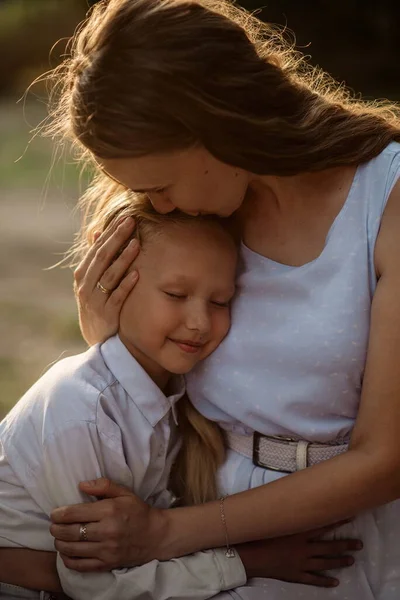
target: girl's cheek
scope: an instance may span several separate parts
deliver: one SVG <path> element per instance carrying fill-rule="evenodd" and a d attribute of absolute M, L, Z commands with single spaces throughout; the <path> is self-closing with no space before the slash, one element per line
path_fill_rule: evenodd
<path fill-rule="evenodd" d="M 222 341 L 228 333 L 230 328 L 231 322 L 231 321 L 228 309 L 226 314 L 225 314 L 223 319 L 221 320 L 220 335 L 220 339 L 219 343 L 223 342 Z"/>
<path fill-rule="evenodd" d="M 172 302 L 164 301 L 159 304 L 156 310 L 155 314 L 159 314 L 159 322 L 163 328 L 167 328 L 174 327 L 177 321 L 179 321 L 179 315 L 178 306 Z"/>

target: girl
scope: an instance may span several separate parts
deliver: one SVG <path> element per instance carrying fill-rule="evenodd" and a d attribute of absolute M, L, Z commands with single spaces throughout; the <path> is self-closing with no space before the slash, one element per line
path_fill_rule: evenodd
<path fill-rule="evenodd" d="M 102 228 L 119 219 L 135 217 L 142 250 L 137 262 L 141 278 L 121 314 L 119 334 L 83 354 L 62 360 L 50 369 L 26 394 L 0 425 L 0 536 L 2 545 L 14 548 L 32 548 L 47 553 L 53 549 L 49 528 L 49 515 L 54 507 L 89 499 L 77 489 L 81 478 L 111 477 L 135 492 L 144 500 L 159 507 L 169 507 L 173 498 L 167 487 L 173 462 L 177 489 L 189 504 L 215 498 L 215 471 L 223 456 L 222 438 L 214 423 L 208 422 L 183 398 L 185 389 L 182 375 L 215 350 L 227 333 L 229 326 L 229 305 L 234 292 L 237 249 L 233 239 L 217 220 L 205 217 L 198 219 L 179 214 L 159 216 L 146 198 L 130 203 L 124 195 L 97 215 L 96 226 Z M 62 561 L 57 562 L 61 587 L 70 597 L 82 600 L 94 598 L 111 600 L 195 598 L 203 599 L 245 583 L 247 575 L 280 575 L 291 540 L 271 544 L 265 541 L 260 547 L 240 546 L 229 559 L 223 549 L 201 552 L 175 561 L 153 562 L 131 570 L 128 563 L 122 563 L 112 573 L 80 574 L 65 567 Z M 304 577 L 306 570 L 332 568 L 350 564 L 348 557 L 316 559 L 313 554 L 341 552 L 356 546 L 351 541 L 343 545 L 311 542 L 315 534 L 295 540 L 303 555 Z M 39 598 L 39 594 L 11 584 L 24 582 L 3 570 L 0 597 Z M 31 586 L 40 584 L 40 575 L 29 576 L 30 555 L 23 551 L 25 580 Z M 53 571 L 53 576 L 45 574 L 47 589 L 58 591 L 59 583 Z M 185 441 L 180 456 L 176 459 L 180 444 L 176 429 L 178 414 Z M 277 552 L 281 555 L 280 571 L 270 564 Z M 81 545 L 86 546 L 87 529 L 81 526 Z M 326 586 L 334 583 L 331 578 L 313 578 Z M 40 598 L 51 598 L 52 594 L 43 592 Z M 301 580 L 300 568 L 294 578 Z"/>
<path fill-rule="evenodd" d="M 342 583 L 340 597 L 387 600 L 400 597 L 400 502 L 400 452 L 400 368 L 400 261 L 400 144 L 399 108 L 388 103 L 365 103 L 354 100 L 322 74 L 309 68 L 270 28 L 224 0 L 113 0 L 99 4 L 76 38 L 71 60 L 64 65 L 58 129 L 72 136 L 102 169 L 90 193 L 109 202 L 120 189 L 144 190 L 161 214 L 178 208 L 190 214 L 213 213 L 224 216 L 236 211 L 242 233 L 239 293 L 233 308 L 233 326 L 223 345 L 188 378 L 189 395 L 200 413 L 222 425 L 227 433 L 228 457 L 219 474 L 219 492 L 231 495 L 224 501 L 229 543 L 301 531 L 356 514 L 356 521 L 342 530 L 341 536 L 351 531 L 364 539 L 363 559 Z M 69 565 L 83 569 L 106 563 L 169 558 L 225 543 L 219 502 L 164 511 L 131 503 L 113 519 L 118 550 L 113 560 L 99 561 L 109 547 L 102 510 L 111 510 L 118 500 L 110 498 L 93 507 L 78 507 L 53 513 L 55 538 Z M 100 257 L 90 253 L 76 273 L 83 333 L 91 344 L 115 332 L 119 307 L 131 284 L 123 276 L 129 262 L 127 256 L 111 264 L 121 233 L 102 238 Z M 265 588 L 268 599 L 298 599 L 300 587 L 268 581 Z M 80 522 L 87 522 L 89 544 L 79 552 L 76 543 Z M 331 597 L 333 590 L 309 590 L 307 599 Z M 96 288 L 97 280 L 112 293 L 107 296 Z"/>

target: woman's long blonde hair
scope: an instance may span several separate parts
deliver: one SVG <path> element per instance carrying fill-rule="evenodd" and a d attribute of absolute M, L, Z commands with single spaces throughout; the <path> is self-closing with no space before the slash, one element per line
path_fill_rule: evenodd
<path fill-rule="evenodd" d="M 224 459 L 225 453 L 222 432 L 217 424 L 208 420 L 199 413 L 191 403 L 187 396 L 178 402 L 178 427 L 182 440 L 181 448 L 173 467 L 171 479 L 171 488 L 181 503 L 186 505 L 197 504 L 217 498 L 216 475 L 217 469 Z M 81 240 L 80 248 L 75 247 L 75 257 L 78 263 L 95 240 L 94 233 L 103 231 L 117 220 L 123 219 L 129 216 L 135 218 L 136 226 L 133 236 L 137 238 L 142 246 L 171 225 L 189 226 L 203 222 L 210 226 L 223 229 L 227 236 L 231 236 L 229 220 L 223 220 L 207 215 L 195 217 L 176 211 L 163 215 L 156 212 L 146 195 L 123 192 L 98 209 L 87 230 L 85 240 Z"/>

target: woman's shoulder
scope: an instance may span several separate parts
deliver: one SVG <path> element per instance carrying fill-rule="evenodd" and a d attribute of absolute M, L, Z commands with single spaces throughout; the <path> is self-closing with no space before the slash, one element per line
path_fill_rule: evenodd
<path fill-rule="evenodd" d="M 377 156 L 362 164 L 358 168 L 355 180 L 357 184 L 353 189 L 359 191 L 354 194 L 368 199 L 368 215 L 372 230 L 375 231 L 374 238 L 377 232 L 372 224 L 380 221 L 390 194 L 393 188 L 400 176 L 400 143 L 393 141 L 386 146 Z"/>
<path fill-rule="evenodd" d="M 383 163 L 390 165 L 393 161 L 400 160 L 400 142 L 392 141 L 375 157 L 368 162 L 368 163 L 380 165 Z"/>
<path fill-rule="evenodd" d="M 389 143 L 382 152 L 385 153 L 390 153 L 399 154 L 400 152 L 400 142 L 394 141 L 393 141 Z"/>

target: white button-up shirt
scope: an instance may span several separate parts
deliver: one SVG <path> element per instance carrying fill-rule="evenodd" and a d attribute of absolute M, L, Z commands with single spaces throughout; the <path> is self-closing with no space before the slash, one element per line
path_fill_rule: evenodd
<path fill-rule="evenodd" d="M 0 546 L 29 548 L 49 551 L 54 550 L 54 541 L 49 532 L 49 515 L 55 507 L 93 500 L 78 490 L 78 482 L 104 476 L 126 486 L 147 502 L 160 507 L 168 507 L 173 497 L 167 489 L 170 470 L 179 448 L 179 441 L 176 431 L 174 406 L 184 393 L 184 378 L 176 378 L 176 392 L 167 398 L 130 354 L 116 335 L 101 345 L 94 346 L 85 353 L 59 361 L 31 388 L 0 424 Z M 245 584 L 246 576 L 240 558 L 226 558 L 222 549 L 216 549 L 165 562 L 154 561 L 137 568 L 116 570 L 106 573 L 80 573 L 67 569 L 58 556 L 57 565 L 63 589 L 70 597 L 81 600 L 137 600 L 207 599 L 221 591 Z"/>

